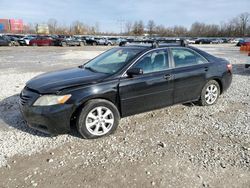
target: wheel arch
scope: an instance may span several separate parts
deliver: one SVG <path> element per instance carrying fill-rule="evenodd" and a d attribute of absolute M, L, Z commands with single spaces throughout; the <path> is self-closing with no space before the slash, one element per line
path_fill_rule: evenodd
<path fill-rule="evenodd" d="M 212 77 L 208 79 L 207 80 L 203 87 L 210 81 L 213 80 L 217 82 L 219 84 L 220 88 L 220 96 L 223 92 L 223 84 L 221 78 L 217 77 Z"/>
<path fill-rule="evenodd" d="M 113 104 L 114 104 L 114 105 L 117 109 L 119 113 L 119 114 L 121 118 L 121 112 L 119 102 L 115 100 L 113 100 L 107 97 L 101 97 L 95 96 L 97 97 L 93 97 L 83 101 L 76 107 L 71 115 L 70 122 L 70 127 L 71 129 L 75 127 L 76 125 L 76 120 L 79 114 L 86 104 L 88 102 L 92 100 L 104 100 L 109 102 Z"/>
<path fill-rule="evenodd" d="M 214 80 L 215 81 L 219 84 L 220 88 L 220 94 L 224 93 L 223 92 L 223 85 L 221 79 L 217 78 L 213 78 L 215 79 L 211 79 L 209 80 Z"/>

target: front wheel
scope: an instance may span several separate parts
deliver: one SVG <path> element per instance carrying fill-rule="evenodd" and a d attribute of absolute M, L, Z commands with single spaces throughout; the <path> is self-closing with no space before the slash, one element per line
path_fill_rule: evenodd
<path fill-rule="evenodd" d="M 83 47 L 81 46 L 84 46 L 84 44 L 85 43 L 81 42 L 80 41 L 79 46 Z"/>
<path fill-rule="evenodd" d="M 100 99 L 95 99 L 97 100 L 91 100 L 86 103 L 80 113 L 77 119 L 77 128 L 79 133 L 85 138 L 96 138 L 108 135 L 114 132 L 116 129 L 119 123 L 120 117 L 119 113 L 115 105 L 112 103 L 108 101 Z"/>
<path fill-rule="evenodd" d="M 62 47 L 66 47 L 67 46 L 66 42 L 62 42 L 61 45 Z"/>
<path fill-rule="evenodd" d="M 201 95 L 200 102 L 199 100 L 200 104 L 200 105 L 204 106 L 208 106 L 212 105 L 216 103 L 220 94 L 220 87 L 217 81 L 213 80 L 210 80 L 210 81 L 206 83 L 202 90 Z"/>

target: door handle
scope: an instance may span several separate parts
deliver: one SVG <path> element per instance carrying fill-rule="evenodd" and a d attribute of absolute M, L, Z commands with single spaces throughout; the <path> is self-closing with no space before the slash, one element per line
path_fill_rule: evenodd
<path fill-rule="evenodd" d="M 164 79 L 169 80 L 172 78 L 172 75 L 168 74 L 166 75 L 164 75 Z"/>
<path fill-rule="evenodd" d="M 208 67 L 205 67 L 204 70 L 207 71 L 208 71 Z"/>

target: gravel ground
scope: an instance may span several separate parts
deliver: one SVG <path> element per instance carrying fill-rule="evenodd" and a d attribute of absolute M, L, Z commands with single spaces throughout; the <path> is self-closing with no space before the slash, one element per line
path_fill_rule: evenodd
<path fill-rule="evenodd" d="M 28 128 L 21 116 L 17 105 L 18 95 L 27 80 L 43 72 L 75 66 L 80 64 L 107 49 L 106 47 L 61 48 L 48 47 L 40 48 L 27 47 L 9 48 L 0 48 L 0 145 L 0 187 L 103 187 L 246 187 L 250 187 L 250 89 L 249 85 L 250 79 L 250 69 L 245 69 L 244 65 L 250 58 L 244 53 L 239 53 L 239 48 L 229 45 L 201 45 L 200 48 L 215 55 L 226 58 L 233 64 L 234 70 L 233 82 L 229 90 L 221 96 L 217 104 L 210 107 L 202 107 L 191 104 L 174 106 L 122 119 L 120 125 L 115 134 L 104 138 L 93 140 L 83 140 L 74 130 L 71 134 L 51 137 Z"/>

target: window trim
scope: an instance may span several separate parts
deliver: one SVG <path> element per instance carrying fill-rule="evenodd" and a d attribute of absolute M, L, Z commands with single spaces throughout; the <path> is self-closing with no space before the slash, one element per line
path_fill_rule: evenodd
<path fill-rule="evenodd" d="M 183 68 L 197 65 L 201 65 L 205 64 L 210 63 L 206 58 L 194 50 L 189 48 L 183 47 L 169 47 L 169 50 L 171 58 L 173 68 Z M 172 49 L 182 49 L 193 52 L 195 54 L 201 57 L 205 60 L 205 62 L 201 64 L 195 64 L 189 65 L 178 67 L 176 67 L 176 66 L 173 55 Z"/>
<path fill-rule="evenodd" d="M 166 52 L 167 53 L 168 53 L 169 66 L 171 66 L 167 69 L 158 71 L 142 74 L 144 75 L 153 74 L 151 73 L 156 73 L 169 70 L 175 68 L 173 67 L 172 58 L 171 59 L 169 51 L 168 47 L 161 47 L 163 48 L 158 48 L 149 50 L 144 53 L 134 60 L 134 62 L 123 72 L 121 77 L 127 77 L 127 73 L 126 75 L 127 70 L 128 70 L 133 66 L 145 56 L 150 53 L 154 52 L 155 51 L 162 51 L 162 50 Z"/>

